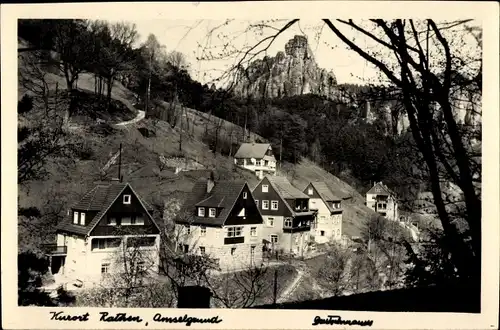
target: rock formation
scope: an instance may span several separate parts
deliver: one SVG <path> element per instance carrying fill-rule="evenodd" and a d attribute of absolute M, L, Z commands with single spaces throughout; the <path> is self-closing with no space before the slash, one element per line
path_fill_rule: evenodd
<path fill-rule="evenodd" d="M 279 51 L 275 57 L 265 57 L 251 63 L 246 70 L 241 70 L 234 88 L 234 93 L 242 97 L 250 97 L 256 99 L 265 97 L 271 98 L 309 94 L 314 94 L 332 98 L 335 96 L 337 91 L 335 87 L 337 83 L 334 74 L 318 67 L 308 43 L 307 38 L 303 36 L 296 35 L 293 39 L 289 40 L 285 46 L 285 52 Z"/>

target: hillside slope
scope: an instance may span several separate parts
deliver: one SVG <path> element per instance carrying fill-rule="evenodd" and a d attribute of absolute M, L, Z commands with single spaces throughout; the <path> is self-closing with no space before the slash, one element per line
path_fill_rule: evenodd
<path fill-rule="evenodd" d="M 190 120 L 190 129 L 182 131 L 182 150 L 178 151 L 181 137 L 180 124 L 173 127 L 163 120 L 147 119 L 125 126 L 112 126 L 110 132 L 104 133 L 90 129 L 71 130 L 64 139 L 68 141 L 80 141 L 83 150 L 77 155 L 48 160 L 46 167 L 50 174 L 46 179 L 32 182 L 19 188 L 19 207 L 37 207 L 54 222 L 66 215 L 66 210 L 86 192 L 96 181 L 109 179 L 118 175 L 117 164 L 111 165 L 105 172 L 101 171 L 122 145 L 121 173 L 126 181 L 132 184 L 138 193 L 159 210 L 166 204 L 180 204 L 191 190 L 196 180 L 207 177 L 209 172 L 213 169 L 219 179 L 242 179 L 247 181 L 252 189 L 259 181 L 252 173 L 235 167 L 232 158 L 211 152 L 208 147 L 202 140 L 206 130 L 214 130 L 217 125 L 224 127 L 225 131 L 243 135 L 243 128 L 216 117 L 210 116 L 189 108 L 186 115 Z M 335 193 L 344 197 L 349 196 L 353 198 L 344 202 L 344 227 L 343 234 L 350 236 L 358 236 L 363 223 L 373 212 L 363 205 L 364 198 L 347 184 L 307 159 L 296 165 L 284 164 L 281 173 L 289 178 L 292 183 L 300 189 L 304 188 L 309 181 L 326 181 Z M 134 106 L 134 94 L 117 82 L 111 97 L 118 102 L 122 102 L 129 113 L 121 117 L 128 119 L 138 113 Z M 94 88 L 93 75 L 83 73 L 78 82 L 78 88 L 92 94 Z M 22 230 L 35 232 L 45 225 L 32 223 L 20 230 L 19 236 L 23 235 Z M 58 82 L 60 86 L 65 86 L 63 77 L 53 73 L 47 73 L 46 77 Z M 49 241 L 54 238 L 49 230 L 35 239 Z M 265 140 L 253 133 L 252 138 Z M 178 171 L 186 167 L 188 171 Z"/>

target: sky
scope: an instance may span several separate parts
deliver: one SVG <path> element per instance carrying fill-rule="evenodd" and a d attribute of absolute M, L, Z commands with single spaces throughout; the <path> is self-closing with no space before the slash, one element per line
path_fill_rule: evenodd
<path fill-rule="evenodd" d="M 138 44 L 144 42 L 150 34 L 154 34 L 160 43 L 165 46 L 167 52 L 175 50 L 184 54 L 190 65 L 190 73 L 192 78 L 204 83 L 212 83 L 237 62 L 246 46 L 253 46 L 266 37 L 276 33 L 276 28 L 282 28 L 289 20 L 273 20 L 264 22 L 268 27 L 260 29 L 256 28 L 257 24 L 264 21 L 234 20 L 230 21 L 218 20 L 186 20 L 180 19 L 174 20 L 155 19 L 151 20 L 135 20 L 130 22 L 135 24 L 140 35 Z M 365 84 L 369 82 L 380 82 L 381 73 L 374 66 L 363 59 L 356 53 L 348 48 L 321 20 L 301 20 L 292 26 L 276 38 L 265 52 L 259 54 L 258 58 L 267 55 L 273 57 L 279 51 L 284 51 L 285 43 L 296 35 L 305 35 L 308 39 L 310 47 L 320 68 L 331 70 L 337 79 L 337 83 Z M 337 26 L 345 36 L 352 40 L 363 49 L 375 50 L 377 46 L 374 42 L 349 29 L 337 23 Z M 469 48 L 474 39 L 469 35 L 469 40 L 457 38 L 451 30 L 444 33 L 450 33 L 447 39 L 452 43 L 457 43 L 455 49 L 461 50 Z M 217 55 L 225 45 L 227 50 L 233 49 L 239 51 L 235 56 L 224 56 L 218 59 L 199 59 L 202 55 L 202 49 L 205 49 L 205 55 L 210 52 Z M 381 57 L 389 61 L 393 53 L 387 53 Z M 259 49 L 263 49 L 268 44 L 264 42 Z M 216 82 L 217 87 L 222 85 Z"/>
<path fill-rule="evenodd" d="M 224 21 L 206 20 L 139 20 L 130 22 L 135 23 L 140 36 L 139 43 L 144 42 L 150 33 L 154 34 L 160 43 L 166 46 L 166 52 L 174 50 L 184 53 L 190 65 L 190 72 L 193 78 L 203 83 L 209 83 L 221 75 L 223 71 L 235 64 L 235 58 L 226 57 L 221 60 L 196 60 L 201 54 L 201 48 L 208 43 L 214 47 L 214 52 L 221 48 L 225 42 L 216 36 L 220 33 L 232 39 L 230 44 L 240 50 L 246 45 L 254 45 L 264 37 L 275 33 L 270 29 L 266 29 L 261 36 L 257 30 L 245 31 L 249 26 L 257 21 L 233 21 L 217 29 L 211 34 L 212 38 L 208 38 L 211 30 L 224 23 Z M 377 74 L 376 70 L 359 56 L 346 48 L 327 27 L 321 31 L 321 20 L 307 21 L 301 20 L 276 38 L 267 51 L 268 56 L 275 56 L 278 51 L 284 51 L 284 47 L 287 41 L 295 35 L 304 35 L 308 37 L 310 47 L 313 52 L 319 67 L 333 71 L 338 83 L 354 83 L 361 84 L 366 80 L 375 78 Z M 270 23 L 277 27 L 282 27 L 287 21 L 279 21 Z"/>

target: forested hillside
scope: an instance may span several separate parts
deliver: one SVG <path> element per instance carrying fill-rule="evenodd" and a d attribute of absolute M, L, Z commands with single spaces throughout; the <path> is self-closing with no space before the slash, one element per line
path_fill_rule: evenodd
<path fill-rule="evenodd" d="M 52 133 L 47 140 L 37 140 L 33 135 L 19 145 L 21 153 L 26 159 L 20 159 L 19 220 L 19 249 L 24 250 L 38 250 L 42 242 L 52 242 L 56 224 L 64 217 L 69 206 L 79 198 L 96 181 L 109 179 L 118 175 L 117 164 L 105 166 L 122 145 L 122 175 L 157 211 L 156 216 L 160 218 L 164 209 L 180 204 L 197 179 L 208 176 L 209 171 L 215 170 L 219 179 L 240 178 L 248 181 L 251 187 L 257 185 L 258 179 L 248 172 L 235 168 L 231 157 L 239 143 L 248 139 L 272 142 L 277 155 L 282 151 L 283 163 L 280 174 L 288 176 L 291 182 L 301 189 L 311 180 L 327 181 L 341 195 L 347 198 L 345 206 L 345 235 L 357 236 L 366 219 L 371 217 L 372 211 L 363 205 L 364 199 L 354 188 L 329 173 L 297 151 L 290 134 L 283 138 L 282 149 L 276 142 L 271 121 L 262 113 L 262 122 L 268 122 L 267 131 L 258 129 L 253 118 L 248 116 L 246 124 L 242 114 L 245 108 L 229 108 L 232 101 L 224 91 L 210 89 L 191 80 L 188 74 L 177 69 L 159 70 L 160 62 L 154 62 L 158 67 L 152 71 L 151 90 L 146 119 L 135 124 L 120 126 L 114 124 L 134 118 L 140 109 L 144 110 L 147 99 L 141 89 L 140 73 L 128 68 L 112 77 L 112 88 L 107 87 L 107 78 L 99 74 L 106 69 L 93 70 L 89 67 L 80 71 L 73 69 L 74 78 L 68 82 L 65 69 L 58 66 L 54 61 L 61 58 L 58 48 L 36 43 L 38 39 L 25 33 L 21 35 L 31 37 L 31 42 L 19 38 L 19 116 L 26 125 L 20 128 L 23 136 L 36 131 L 44 134 Z M 28 153 L 44 143 L 46 147 L 35 160 Z M 187 164 L 195 164 L 198 169 L 176 172 Z M 230 122 L 223 119 L 225 113 L 235 115 Z M 44 118 L 40 125 L 31 125 L 40 118 Z M 191 97 L 198 94 L 201 101 Z M 75 29 L 69 22 L 61 22 Z M 62 34 L 67 26 L 61 25 Z M 68 56 L 67 62 L 75 60 Z M 304 136 L 303 144 L 309 142 Z M 49 52 L 45 48 L 56 49 Z M 291 124 L 288 129 L 295 130 Z"/>

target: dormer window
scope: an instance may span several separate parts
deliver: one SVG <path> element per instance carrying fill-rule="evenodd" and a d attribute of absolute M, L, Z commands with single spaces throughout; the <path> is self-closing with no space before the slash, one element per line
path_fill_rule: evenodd
<path fill-rule="evenodd" d="M 205 217 L 205 208 L 203 207 L 199 207 L 198 210 L 198 216 L 201 217 Z"/>
<path fill-rule="evenodd" d="M 313 189 L 312 188 L 308 188 L 308 195 L 313 195 Z"/>
<path fill-rule="evenodd" d="M 78 224 L 79 214 L 79 212 L 74 212 L 73 215 L 73 222 L 74 224 Z"/>
<path fill-rule="evenodd" d="M 216 215 L 216 209 L 214 208 L 209 208 L 209 217 L 215 217 Z"/>
<path fill-rule="evenodd" d="M 80 225 L 84 226 L 85 224 L 85 214 L 86 213 L 82 212 L 80 214 Z"/>
<path fill-rule="evenodd" d="M 123 204 L 131 204 L 131 195 L 123 195 Z"/>
<path fill-rule="evenodd" d="M 243 199 L 247 199 L 247 192 L 243 192 Z"/>

